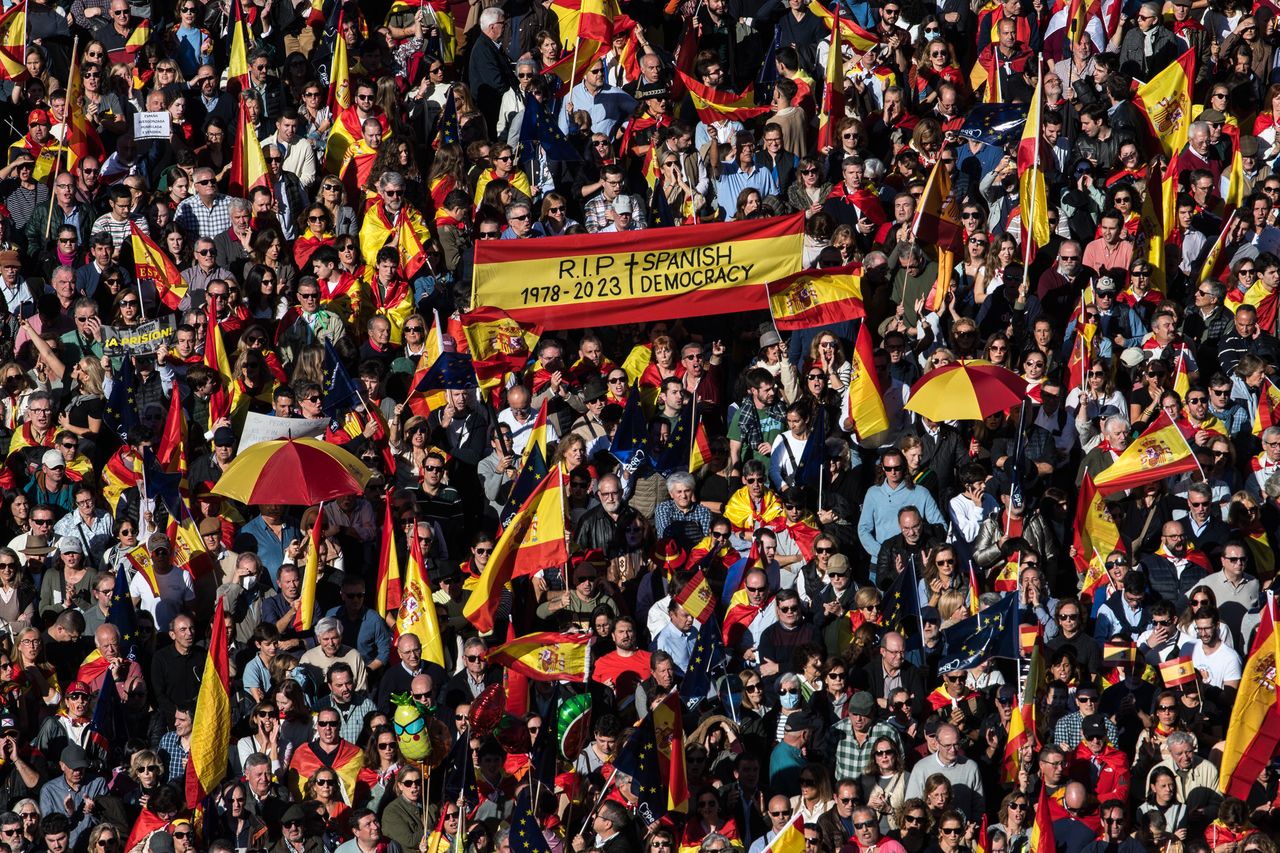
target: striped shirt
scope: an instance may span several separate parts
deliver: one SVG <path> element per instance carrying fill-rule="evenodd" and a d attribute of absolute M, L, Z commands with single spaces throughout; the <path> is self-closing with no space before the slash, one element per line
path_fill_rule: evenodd
<path fill-rule="evenodd" d="M 94 223 L 91 230 L 93 235 L 105 232 L 111 234 L 114 249 L 118 251 L 124 243 L 130 236 L 130 223 L 136 223 L 142 232 L 149 235 L 149 227 L 145 219 L 141 216 L 131 215 L 124 220 L 120 221 L 115 220 L 109 212 L 100 216 Z"/>

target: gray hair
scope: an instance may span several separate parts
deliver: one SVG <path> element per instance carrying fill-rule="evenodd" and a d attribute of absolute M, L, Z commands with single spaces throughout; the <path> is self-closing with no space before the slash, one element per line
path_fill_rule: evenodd
<path fill-rule="evenodd" d="M 532 69 L 536 75 L 539 70 L 539 66 L 532 58 L 522 58 L 516 62 L 515 67 L 517 71 L 522 67 L 526 67 Z"/>
<path fill-rule="evenodd" d="M 1143 2 L 1140 8 L 1147 11 L 1159 22 L 1161 19 L 1161 7 L 1157 3 L 1151 2 Z"/>
<path fill-rule="evenodd" d="M 244 760 L 244 768 L 246 771 L 252 768 L 265 765 L 269 767 L 271 764 L 271 759 L 263 753 L 259 752 L 254 752 Z"/>
<path fill-rule="evenodd" d="M 1226 290 L 1224 284 L 1212 279 L 1200 285 L 1210 290 L 1214 301 L 1220 301 L 1224 298 Z"/>
<path fill-rule="evenodd" d="M 496 23 L 505 22 L 506 18 L 505 12 L 497 6 L 487 8 L 480 13 L 479 25 L 482 30 Z"/>
<path fill-rule="evenodd" d="M 1280 497 L 1280 471 L 1270 475 L 1265 482 L 1263 490 L 1267 498 L 1274 499 Z"/>
<path fill-rule="evenodd" d="M 404 186 L 405 182 L 404 176 L 400 173 L 396 171 L 386 171 L 379 179 L 377 185 L 380 191 L 385 189 Z M 488 11 L 490 11 L 495 7 L 491 7 Z"/>
<path fill-rule="evenodd" d="M 482 638 L 474 637 L 464 643 L 464 653 L 469 650 L 476 648 L 481 648 L 487 652 L 487 644 Z"/>
<path fill-rule="evenodd" d="M 1123 417 L 1118 415 L 1114 415 L 1107 418 L 1103 425 L 1103 431 L 1104 435 L 1118 425 L 1121 429 L 1128 429 L 1129 425 L 1128 421 Z"/>
<path fill-rule="evenodd" d="M 317 639 L 325 635 L 332 633 L 337 633 L 340 639 L 343 634 L 343 629 L 341 621 L 334 617 L 323 617 L 315 624 L 314 634 Z"/>
<path fill-rule="evenodd" d="M 505 207 L 505 215 L 507 219 L 511 218 L 513 214 L 521 210 L 525 210 L 531 212 L 530 204 L 522 201 L 516 201 Z"/>
<path fill-rule="evenodd" d="M 251 213 L 252 208 L 249 202 L 244 199 L 236 197 L 231 199 L 229 203 L 229 212 L 233 214 L 240 213 Z"/>
<path fill-rule="evenodd" d="M 867 158 L 864 163 L 864 173 L 867 179 L 874 180 L 881 178 L 885 175 L 887 170 L 885 164 L 880 160 L 876 158 Z"/>
<path fill-rule="evenodd" d="M 1167 748 L 1171 749 L 1176 746 L 1181 745 L 1186 747 L 1194 751 L 1196 747 L 1196 740 L 1190 733 L 1181 731 L 1170 734 L 1166 739 L 1165 744 Z"/>
<path fill-rule="evenodd" d="M 786 672 L 779 676 L 777 680 L 777 686 L 781 687 L 787 684 L 793 683 L 798 684 L 800 683 L 800 678 L 796 673 L 790 672 Z"/>
<path fill-rule="evenodd" d="M 725 835 L 715 832 L 711 832 L 706 835 L 700 843 L 700 852 L 709 850 L 709 845 L 718 845 L 718 849 L 723 850 L 728 850 L 732 843 Z"/>
<path fill-rule="evenodd" d="M 1189 138 L 1201 134 L 1208 136 L 1211 129 L 1209 123 L 1205 121 L 1193 121 L 1189 127 L 1188 134 Z"/>
<path fill-rule="evenodd" d="M 1188 486 L 1188 494 L 1195 494 L 1212 501 L 1212 491 L 1209 485 L 1203 482 L 1196 482 Z"/>
<path fill-rule="evenodd" d="M 76 273 L 74 268 L 68 265 L 62 264 L 53 269 L 50 278 L 51 278 L 60 274 L 64 274 L 69 276 L 74 280 Z"/>
<path fill-rule="evenodd" d="M 675 472 L 668 476 L 666 484 L 669 494 L 671 494 L 674 487 L 682 485 L 692 490 L 696 485 L 696 480 L 693 475 L 686 472 Z"/>

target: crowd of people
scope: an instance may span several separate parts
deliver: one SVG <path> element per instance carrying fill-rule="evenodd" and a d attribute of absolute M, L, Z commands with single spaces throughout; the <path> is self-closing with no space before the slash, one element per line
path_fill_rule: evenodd
<path fill-rule="evenodd" d="M 626 0 L 606 13 L 609 39 L 578 39 L 587 0 L 362 3 L 182 0 L 24 0 L 26 45 L 3 44 L 1 93 L 14 138 L 0 176 L 0 429 L 6 442 L 0 527 L 0 853 L 193 853 L 199 851 L 390 853 L 761 853 L 800 819 L 805 853 L 1052 853 L 1137 853 L 1276 853 L 1280 767 L 1263 754 L 1257 778 L 1226 792 L 1222 745 L 1275 578 L 1280 529 L 1279 306 L 1280 86 L 1276 8 L 1231 0 L 940 3 L 801 0 Z M 440 351 L 464 353 L 476 241 L 562 239 L 588 253 L 594 235 L 804 214 L 804 268 L 855 267 L 866 316 L 781 335 L 765 312 L 541 330 L 525 364 L 482 392 L 472 376 L 424 390 L 420 380 Z M 335 420 L 326 433 L 374 472 L 365 491 L 317 506 L 247 505 L 216 493 L 252 416 Z M 511 580 L 486 632 L 467 619 L 532 443 L 546 443 L 548 465 L 565 476 L 570 559 Z M 1199 470 L 1106 496 L 1120 543 L 1106 554 L 1081 554 L 1076 496 L 1150 426 L 1173 422 L 1193 448 Z M 1026 402 L 980 421 L 929 420 L 905 407 L 926 372 L 980 358 L 1025 378 Z M 196 708 L 214 632 L 227 632 L 233 726 L 226 775 L 198 805 L 186 796 Z M 681 696 L 687 804 L 653 815 L 622 756 L 672 693 Z M 543 631 L 588 635 L 585 681 L 517 681 L 489 652 L 512 637 Z M 1040 636 L 1035 658 L 993 655 L 956 669 L 947 631 L 1010 597 Z M 439 618 L 439 646 L 398 630 L 378 585 L 390 554 L 404 567 L 420 551 Z M 195 562 L 140 472 L 165 446 L 177 406 L 186 424 L 182 493 L 208 558 Z M 1017 118 L 1037 92 L 1049 243 L 1028 252 L 1020 214 Z M 948 277 L 913 225 L 931 171 L 947 171 L 964 243 Z M 1133 91 L 1191 53 L 1192 103 L 1143 103 Z M 874 371 L 889 427 L 867 436 L 849 416 L 849 391 Z M 652 461 L 623 465 L 612 451 L 623 415 L 640 404 Z M 160 352 L 122 355 L 106 343 L 171 316 L 177 328 Z M 435 736 L 427 759 L 406 758 L 398 707 L 423 711 Z M 705 465 L 668 464 L 691 408 L 707 438 Z M 528 739 L 476 724 L 498 683 Z M 1150 195 L 1175 174 L 1163 252 L 1151 250 Z M 94 720 L 108 675 L 127 714 L 108 744 Z M 584 745 L 565 738 L 563 710 L 585 693 L 592 709 Z M 1192 118 L 1185 149 L 1167 154 L 1156 131 L 1174 111 Z M 332 412 L 335 358 L 356 381 L 360 406 Z M 304 621 L 303 566 L 313 551 L 320 566 L 313 611 Z M 692 611 L 684 593 L 701 573 L 715 604 Z M 1190 658 L 1193 675 L 1166 685 L 1159 663 Z M 246 184 L 245 148 L 258 142 L 265 173 Z M 704 671 L 709 638 L 726 646 L 717 670 Z M 830 58 L 832 17 L 851 29 Z M 406 266 L 406 220 L 423 245 Z M 859 332 L 870 333 L 869 365 L 853 352 Z M 822 447 L 816 487 L 804 454 Z M 143 235 L 167 265 L 139 257 Z"/>

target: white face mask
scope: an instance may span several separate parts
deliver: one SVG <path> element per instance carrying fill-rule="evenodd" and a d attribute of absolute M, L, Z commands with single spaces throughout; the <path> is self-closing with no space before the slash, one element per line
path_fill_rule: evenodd
<path fill-rule="evenodd" d="M 930 31 L 926 30 L 924 33 L 927 42 L 932 42 L 938 39 L 941 35 L 939 31 Z"/>
<path fill-rule="evenodd" d="M 799 705 L 800 699 L 798 692 L 794 693 L 782 694 L 780 698 L 782 707 L 790 710 L 795 708 Z"/>
<path fill-rule="evenodd" d="M 257 585 L 258 579 L 257 575 L 250 575 L 241 577 L 240 581 L 243 588 L 247 591 L 254 589 Z"/>

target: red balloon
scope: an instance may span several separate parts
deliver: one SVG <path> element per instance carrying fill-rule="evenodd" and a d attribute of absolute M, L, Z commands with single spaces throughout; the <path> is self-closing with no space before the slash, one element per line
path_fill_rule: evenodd
<path fill-rule="evenodd" d="M 504 716 L 495 729 L 493 733 L 501 746 L 509 754 L 526 754 L 532 751 L 532 740 L 527 726 L 520 720 L 508 714 Z"/>
<path fill-rule="evenodd" d="M 472 703 L 469 714 L 469 722 L 472 732 L 479 737 L 483 737 L 491 733 L 501 720 L 505 712 L 506 703 L 504 690 L 501 684 L 493 684 L 488 687 Z"/>

